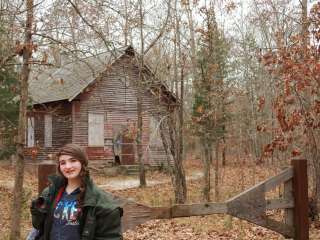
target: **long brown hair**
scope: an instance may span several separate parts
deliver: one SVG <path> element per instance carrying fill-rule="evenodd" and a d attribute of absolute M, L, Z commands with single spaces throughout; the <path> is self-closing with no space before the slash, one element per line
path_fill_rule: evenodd
<path fill-rule="evenodd" d="M 67 184 L 67 180 L 63 175 L 61 172 L 60 167 L 59 160 L 60 156 L 64 155 L 68 155 L 71 156 L 76 159 L 81 163 L 81 170 L 79 174 L 80 176 L 81 181 L 80 188 L 80 193 L 78 197 L 78 207 L 82 208 L 83 203 L 85 194 L 86 186 L 85 181 L 88 176 L 89 178 L 88 162 L 88 158 L 86 153 L 82 147 L 76 144 L 70 143 L 65 145 L 58 151 L 57 156 L 58 163 L 57 166 L 59 174 L 64 177 L 65 181 L 65 187 Z"/>

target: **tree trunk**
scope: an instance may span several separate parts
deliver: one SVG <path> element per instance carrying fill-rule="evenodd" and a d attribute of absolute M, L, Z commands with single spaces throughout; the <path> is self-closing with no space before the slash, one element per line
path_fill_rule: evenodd
<path fill-rule="evenodd" d="M 175 93 L 178 94 L 179 90 L 178 87 L 178 62 L 177 64 L 178 49 L 177 44 L 178 46 L 178 42 L 179 34 L 178 36 L 179 26 L 179 21 L 180 21 L 177 14 L 177 0 L 175 2 L 175 16 L 174 21 L 175 25 L 174 30 L 174 57 L 173 62 L 174 72 L 173 76 L 174 78 L 173 80 Z"/>
<path fill-rule="evenodd" d="M 191 51 L 192 75 L 193 87 L 195 87 L 196 82 L 196 78 L 195 80 L 197 74 L 196 73 L 197 66 L 196 59 L 196 44 L 195 37 L 194 24 L 192 10 L 190 6 L 190 2 L 188 2 L 188 4 L 186 6 L 187 15 L 190 34 L 190 43 Z"/>
<path fill-rule="evenodd" d="M 226 143 L 225 136 L 223 136 L 222 141 L 223 141 L 222 154 L 222 165 L 223 167 L 226 166 Z"/>
<path fill-rule="evenodd" d="M 182 54 L 181 48 L 180 31 L 180 26 L 178 21 L 177 23 L 177 41 L 179 54 L 180 76 L 180 102 L 179 111 L 178 138 L 178 146 L 179 146 L 177 150 L 177 160 L 179 168 L 179 173 L 181 180 L 179 180 L 179 183 L 183 189 L 182 193 L 184 194 L 179 197 L 179 203 L 184 203 L 186 200 L 186 186 L 185 175 L 182 163 L 184 155 L 183 156 L 184 148 L 183 136 L 184 130 L 183 132 L 184 120 L 184 60 Z"/>
<path fill-rule="evenodd" d="M 312 175 L 313 179 L 313 191 L 312 193 L 314 201 L 315 199 L 316 205 L 315 214 L 319 214 L 320 202 L 320 154 L 317 143 L 316 139 L 316 135 L 315 135 L 317 130 L 313 129 L 311 129 L 307 127 L 306 131 L 307 131 L 308 140 L 310 152 L 310 155 L 312 159 L 310 159 L 313 166 L 313 171 Z M 303 50 L 304 50 L 303 54 L 305 54 L 307 50 L 308 52 L 309 38 L 309 34 L 308 30 L 309 26 L 308 17 L 308 2 L 307 0 L 303 0 L 299 3 L 301 3 L 301 13 L 302 11 L 301 20 L 301 33 L 303 41 Z M 307 95 L 305 98 L 310 104 L 311 100 L 311 97 Z"/>
<path fill-rule="evenodd" d="M 181 161 L 178 161 L 177 156 L 176 144 L 177 140 L 177 132 L 175 119 L 174 115 L 177 113 L 175 111 L 171 112 L 166 121 L 163 121 L 160 126 L 160 132 L 162 140 L 167 156 L 168 163 L 170 164 L 170 158 L 169 154 L 171 154 L 173 159 L 173 166 L 168 169 L 170 169 L 171 179 L 173 186 L 175 197 L 175 203 L 185 203 L 187 194 L 186 182 L 184 169 Z"/>
<path fill-rule="evenodd" d="M 124 38 L 124 46 L 127 46 L 128 44 L 128 37 L 129 33 L 128 35 L 129 29 L 129 23 L 128 8 L 128 4 L 127 0 L 124 0 L 125 14 L 125 25 L 123 30 Z"/>
<path fill-rule="evenodd" d="M 137 140 L 136 138 L 137 146 L 138 157 L 139 167 L 139 173 L 140 187 L 145 187 L 146 185 L 145 172 L 143 159 L 142 138 L 142 129 L 143 125 L 142 112 L 142 84 L 143 78 L 144 56 L 144 46 L 143 25 L 143 0 L 139 0 L 140 6 L 139 5 L 140 22 L 140 29 L 141 49 L 141 53 L 139 57 L 139 77 L 137 87 Z"/>
<path fill-rule="evenodd" d="M 174 161 L 174 165 L 172 171 L 173 176 L 171 176 L 172 178 L 175 196 L 175 203 L 185 203 L 187 194 L 185 174 L 182 162 L 183 154 L 183 106 L 179 106 L 175 106 L 175 110 L 172 111 L 168 117 L 167 124 L 169 141 L 167 141 L 167 145 L 170 145 L 170 152 L 172 156 Z M 173 81 L 176 94 L 178 97 L 180 92 L 182 99 L 184 90 L 183 79 L 184 78 L 183 69 L 181 69 L 180 84 L 180 88 L 179 90 L 178 69 L 178 63 L 177 58 L 179 54 L 180 60 L 179 62 L 181 66 L 181 51 L 180 46 L 179 23 L 179 19 L 177 15 L 177 1 L 175 1 L 175 12 L 174 19 L 175 23 L 174 34 L 175 38 L 174 41 L 174 77 Z M 165 136 L 164 132 L 164 128 L 162 125 L 161 129 L 163 138 Z M 183 99 L 180 101 L 183 102 Z M 164 142 L 164 138 L 162 141 Z M 179 67 L 183 68 L 182 66 Z"/>
<path fill-rule="evenodd" d="M 302 0 L 301 2 L 300 0 L 302 13 L 301 20 L 301 33 L 303 41 L 303 45 L 305 49 L 306 52 L 307 48 L 307 47 L 309 43 L 308 28 L 309 28 L 308 17 L 308 9 L 307 11 L 308 5 L 308 0 Z"/>
<path fill-rule="evenodd" d="M 164 145 L 170 152 L 174 161 L 171 173 L 173 174 L 171 177 L 173 184 L 174 191 L 175 195 L 175 203 L 185 203 L 187 194 L 187 190 L 186 183 L 185 174 L 182 162 L 177 159 L 177 152 L 176 146 L 177 148 L 176 142 L 178 141 L 177 136 L 178 138 L 175 119 L 177 118 L 173 115 L 177 115 L 177 110 L 171 112 L 167 119 L 166 124 L 160 125 L 161 137 Z M 168 140 L 165 139 L 168 137 Z M 170 153 L 166 151 L 168 154 Z"/>
<path fill-rule="evenodd" d="M 216 151 L 215 158 L 215 201 L 218 202 L 219 200 L 219 192 L 220 194 L 219 187 L 219 153 L 218 155 L 219 151 L 219 144 L 217 141 L 215 148 L 215 153 Z"/>
<path fill-rule="evenodd" d="M 167 133 L 166 133 L 164 121 L 162 121 L 159 128 L 160 130 L 160 135 L 164 148 L 166 154 L 166 158 L 170 175 L 171 179 L 171 182 L 174 187 L 175 184 L 175 174 L 174 170 L 171 165 L 170 152 L 170 150 L 168 142 L 166 137 Z"/>
<path fill-rule="evenodd" d="M 21 70 L 20 79 L 20 99 L 19 120 L 18 127 L 17 148 L 17 152 L 15 168 L 15 178 L 13 195 L 13 199 L 11 211 L 11 219 L 10 240 L 20 239 L 21 231 L 21 218 L 22 212 L 23 190 L 24 166 L 24 153 L 25 139 L 27 116 L 28 88 L 28 82 L 30 70 L 29 64 L 32 54 L 32 35 L 33 13 L 33 0 L 27 0 L 26 4 L 27 12 L 25 34 L 24 46 L 23 53 L 23 65 Z"/>
<path fill-rule="evenodd" d="M 169 131 L 172 149 L 173 151 L 171 152 L 174 158 L 174 164 L 175 182 L 174 186 L 175 196 L 175 202 L 179 204 L 181 204 L 185 203 L 187 195 L 187 191 L 185 174 L 182 162 L 182 157 L 178 158 L 177 153 L 181 154 L 179 149 L 176 148 L 180 146 L 177 144 L 175 144 L 179 141 L 178 136 L 179 138 L 178 133 L 176 129 L 176 123 L 175 121 L 176 117 L 172 116 L 173 115 L 177 116 L 176 115 L 180 112 L 177 113 L 178 109 L 175 110 L 177 111 L 174 111 L 170 117 L 169 122 L 170 120 L 169 126 L 170 130 Z"/>
<path fill-rule="evenodd" d="M 316 215 L 319 211 L 320 203 L 320 155 L 315 136 L 312 130 L 308 128 L 307 128 L 308 144 L 310 151 L 311 160 L 313 167 L 313 175 L 312 173 L 313 179 L 313 183 L 314 185 L 312 186 L 313 190 L 312 195 L 313 195 L 313 199 L 315 199 L 317 207 L 316 211 Z"/>
<path fill-rule="evenodd" d="M 202 157 L 204 166 L 204 178 L 203 193 L 203 197 L 204 201 L 209 202 L 210 202 L 210 193 L 211 189 L 210 180 L 210 165 L 211 167 L 210 160 L 210 152 L 211 150 L 208 143 L 207 144 L 205 140 L 202 142 L 204 153 L 204 157 Z"/>

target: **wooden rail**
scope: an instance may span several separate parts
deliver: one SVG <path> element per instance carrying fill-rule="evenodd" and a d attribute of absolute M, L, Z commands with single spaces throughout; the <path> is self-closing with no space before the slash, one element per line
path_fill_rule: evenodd
<path fill-rule="evenodd" d="M 222 203 L 203 203 L 193 204 L 175 205 L 171 207 L 150 207 L 138 203 L 115 197 L 124 210 L 124 215 L 122 219 L 123 227 L 124 231 L 131 229 L 138 225 L 154 219 L 166 219 L 195 216 L 201 216 L 215 214 L 227 214 L 247 221 L 269 229 L 279 233 L 288 238 L 292 238 L 296 240 L 309 240 L 308 210 L 308 196 L 307 173 L 307 160 L 292 160 L 292 166 L 286 169 L 277 175 L 266 180 Z M 277 199 L 266 199 L 266 193 L 280 185 L 284 183 L 284 191 L 283 198 Z M 274 220 L 267 216 L 266 210 L 284 209 L 285 213 L 284 222 Z M 39 165 L 39 187 L 45 176 L 53 168 L 48 165 Z"/>

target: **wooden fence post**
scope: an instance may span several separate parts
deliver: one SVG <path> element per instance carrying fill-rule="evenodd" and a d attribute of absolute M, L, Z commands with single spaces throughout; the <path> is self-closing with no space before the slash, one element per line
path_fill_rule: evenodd
<path fill-rule="evenodd" d="M 293 180 L 292 178 L 289 180 L 284 182 L 284 197 L 285 199 L 289 199 L 293 201 L 294 201 L 293 192 Z M 294 227 L 294 208 L 286 208 L 288 209 L 284 209 L 284 220 L 285 224 L 289 225 L 290 227 Z"/>
<path fill-rule="evenodd" d="M 303 159 L 293 159 L 291 162 L 294 172 L 293 183 L 294 209 L 294 219 L 295 235 L 294 240 L 309 240 L 309 232 L 308 209 L 308 188 L 307 165 L 307 160 Z"/>
<path fill-rule="evenodd" d="M 55 164 L 50 161 L 51 162 L 44 162 L 39 164 L 38 167 L 38 189 L 39 195 L 43 190 L 44 188 L 48 186 L 48 176 L 56 173 L 56 164 Z"/>

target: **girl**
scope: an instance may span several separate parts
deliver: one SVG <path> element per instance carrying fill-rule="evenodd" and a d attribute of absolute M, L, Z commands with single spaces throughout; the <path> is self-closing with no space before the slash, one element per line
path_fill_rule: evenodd
<path fill-rule="evenodd" d="M 58 161 L 58 171 L 61 176 L 49 176 L 50 185 L 42 193 L 39 198 L 33 201 L 31 206 L 32 220 L 33 227 L 39 231 L 39 233 L 36 239 L 43 240 L 122 240 L 121 223 L 122 209 L 115 205 L 111 195 L 97 188 L 90 178 L 88 170 L 88 159 L 83 149 L 79 146 L 75 144 L 68 144 L 61 148 L 57 155 Z"/>

